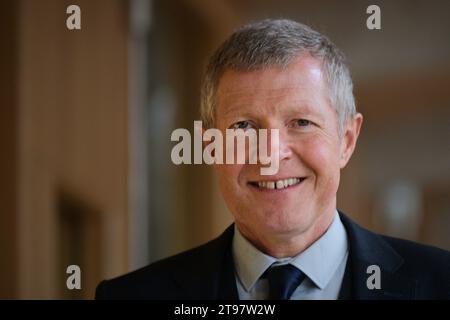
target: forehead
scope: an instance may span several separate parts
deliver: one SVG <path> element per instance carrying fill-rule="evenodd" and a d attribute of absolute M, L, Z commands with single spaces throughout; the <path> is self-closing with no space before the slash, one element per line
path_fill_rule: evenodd
<path fill-rule="evenodd" d="M 241 110 L 244 106 L 257 104 L 260 106 L 267 104 L 272 106 L 279 103 L 286 102 L 304 102 L 303 105 L 315 105 L 326 101 L 326 87 L 324 75 L 322 69 L 322 63 L 309 55 L 304 55 L 294 59 L 287 67 L 272 67 L 265 69 L 253 71 L 239 71 L 229 70 L 225 71 L 220 80 L 217 91 L 218 113 L 222 115 Z"/>

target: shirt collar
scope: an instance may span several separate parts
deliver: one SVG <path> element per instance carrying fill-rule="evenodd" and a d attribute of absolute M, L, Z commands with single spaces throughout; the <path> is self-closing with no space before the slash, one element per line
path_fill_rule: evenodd
<path fill-rule="evenodd" d="M 348 250 L 347 235 L 344 227 L 336 210 L 336 214 L 330 226 L 324 234 L 308 248 L 296 256 L 291 258 L 277 259 L 265 254 L 252 245 L 240 232 L 236 226 L 233 238 L 233 256 L 237 275 L 246 291 L 250 291 L 261 276 L 273 263 L 280 264 L 285 264 L 289 263 L 295 266 L 303 272 L 315 285 L 321 289 L 325 288 L 332 278 L 338 267 L 347 254 Z"/>

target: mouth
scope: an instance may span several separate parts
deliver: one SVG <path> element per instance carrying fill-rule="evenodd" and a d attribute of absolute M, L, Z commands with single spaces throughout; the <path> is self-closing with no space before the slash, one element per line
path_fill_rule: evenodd
<path fill-rule="evenodd" d="M 293 177 L 295 178 L 291 178 L 276 180 L 256 181 L 248 182 L 251 186 L 261 190 L 280 190 L 285 189 L 292 188 L 302 183 L 306 178 L 307 177 Z"/>

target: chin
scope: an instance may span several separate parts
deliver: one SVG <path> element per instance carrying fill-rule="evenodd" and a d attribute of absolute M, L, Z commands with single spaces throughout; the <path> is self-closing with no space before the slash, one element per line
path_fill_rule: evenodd
<path fill-rule="evenodd" d="M 302 232 L 306 230 L 310 224 L 310 218 L 308 215 L 300 214 L 298 211 L 293 214 L 294 210 L 290 212 L 284 212 L 280 214 L 280 212 L 274 212 L 269 214 L 265 216 L 264 222 L 264 227 L 268 232 L 275 233 L 283 233 Z"/>

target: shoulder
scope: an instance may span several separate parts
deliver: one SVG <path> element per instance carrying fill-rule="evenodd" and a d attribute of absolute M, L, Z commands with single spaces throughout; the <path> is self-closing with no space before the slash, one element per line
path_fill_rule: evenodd
<path fill-rule="evenodd" d="M 450 252 L 440 248 L 411 241 L 383 235 L 383 239 L 389 243 L 394 249 L 414 259 L 424 261 L 421 259 L 429 260 L 433 260 L 450 262 Z"/>
<path fill-rule="evenodd" d="M 450 252 L 430 245 L 426 245 L 411 241 L 382 235 L 382 238 L 403 258 L 404 262 L 402 269 L 406 272 L 413 274 L 417 277 L 430 280 L 435 279 L 441 282 L 441 284 L 446 283 L 448 284 L 448 288 L 450 288 Z"/>
<path fill-rule="evenodd" d="M 450 252 L 435 247 L 371 232 L 358 225 L 341 212 L 340 217 L 345 227 L 349 241 L 352 266 L 360 278 L 357 279 L 358 283 L 363 283 L 361 274 L 365 274 L 367 266 L 376 265 L 380 267 L 385 278 L 387 288 L 392 292 L 403 293 L 405 297 L 414 297 L 418 299 L 424 299 L 441 298 L 450 299 Z"/>
<path fill-rule="evenodd" d="M 435 271 L 442 269 L 447 271 L 450 261 L 450 252 L 433 246 L 427 245 L 412 241 L 375 233 L 360 226 L 354 222 L 344 214 L 340 212 L 340 217 L 344 225 L 352 245 L 358 247 L 359 251 L 364 251 L 365 257 L 374 256 L 379 258 L 386 257 L 388 254 L 392 256 L 394 254 L 402 259 L 404 263 L 410 266 L 416 265 L 425 268 L 430 268 Z"/>
<path fill-rule="evenodd" d="M 109 280 L 104 280 L 97 286 L 95 299 L 176 299 L 185 298 L 180 291 L 177 281 L 177 278 L 201 273 L 208 265 L 215 262 L 218 256 L 222 254 L 225 244 L 230 241 L 232 234 L 230 227 L 221 236 L 202 245 L 158 261 L 137 270 Z"/>

